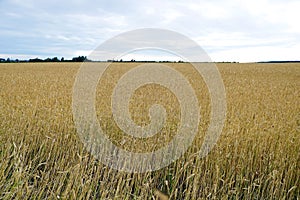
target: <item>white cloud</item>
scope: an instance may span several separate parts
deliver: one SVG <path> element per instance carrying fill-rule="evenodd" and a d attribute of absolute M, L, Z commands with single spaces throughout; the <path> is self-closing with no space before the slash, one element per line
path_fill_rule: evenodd
<path fill-rule="evenodd" d="M 139 1 L 134 0 L 124 1 L 93 1 L 89 0 L 61 1 L 56 0 L 50 1 L 43 0 L 39 1 L 28 0 L 24 1 L 16 0 L 1 0 L 0 5 L 0 40 L 1 46 L 0 51 L 1 55 L 48 56 L 55 55 L 69 57 L 75 56 L 79 53 L 86 54 L 106 40 L 120 33 L 134 29 L 147 27 L 158 28 L 166 28 L 187 35 L 202 45 L 215 60 L 233 61 L 280 60 L 297 59 L 298 46 L 300 42 L 300 26 L 298 25 L 300 2 L 295 0 L 254 0 L 250 1 L 232 0 L 224 0 L 199 1 L 191 0 L 165 1 L 151 0 Z"/>
<path fill-rule="evenodd" d="M 299 60 L 300 45 L 296 46 L 288 47 L 274 47 L 270 46 L 256 47 L 251 47 L 239 48 L 228 50 L 219 51 L 214 53 L 211 53 L 210 56 L 211 57 L 213 61 L 217 61 L 219 62 L 231 60 L 231 61 L 246 62 L 268 61 L 282 61 L 286 60 L 295 61 Z"/>
<path fill-rule="evenodd" d="M 29 58 L 35 58 L 40 57 L 41 59 L 41 56 L 36 54 L 4 54 L 0 53 L 0 58 L 8 59 L 7 58 L 14 60 L 17 59 L 21 60 L 25 60 Z"/>
<path fill-rule="evenodd" d="M 176 10 L 172 9 L 167 9 L 162 13 L 163 19 L 162 23 L 164 24 L 168 24 L 175 21 L 177 19 L 182 16 L 184 15 L 180 12 Z"/>
<path fill-rule="evenodd" d="M 199 16 L 203 16 L 204 18 L 213 19 L 221 19 L 225 20 L 229 18 L 231 16 L 231 12 L 232 8 L 221 1 L 216 5 L 213 1 L 208 1 L 204 2 L 199 2 L 183 3 L 179 5 L 187 8 L 187 9 L 196 13 L 198 13 Z"/>

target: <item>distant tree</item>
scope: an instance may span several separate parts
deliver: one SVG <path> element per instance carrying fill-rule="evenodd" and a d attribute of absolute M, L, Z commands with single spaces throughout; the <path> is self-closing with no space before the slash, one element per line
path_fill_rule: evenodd
<path fill-rule="evenodd" d="M 71 60 L 74 62 L 83 62 L 87 60 L 87 57 L 85 56 L 77 56 L 79 57 L 75 57 Z"/>
<path fill-rule="evenodd" d="M 55 57 L 50 60 L 53 62 L 59 62 L 59 59 L 56 57 Z"/>
<path fill-rule="evenodd" d="M 7 58 L 6 62 L 10 63 L 11 62 L 10 58 Z"/>
<path fill-rule="evenodd" d="M 34 58 L 36 59 L 29 59 L 28 63 L 29 62 L 43 62 L 43 60 L 38 58 Z"/>
<path fill-rule="evenodd" d="M 61 62 L 64 62 L 64 57 L 62 57 L 61 60 Z"/>

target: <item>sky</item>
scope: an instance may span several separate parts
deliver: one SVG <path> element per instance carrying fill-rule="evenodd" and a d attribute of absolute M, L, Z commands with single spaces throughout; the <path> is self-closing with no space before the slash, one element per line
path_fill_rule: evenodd
<path fill-rule="evenodd" d="M 208 1 L 182 0 L 111 0 L 107 1 L 99 0 L 74 0 L 70 1 L 56 0 L 0 0 L 0 58 L 23 59 L 33 58 L 62 57 L 66 59 L 81 55 L 87 56 L 98 46 L 107 40 L 119 34 L 129 31 L 142 28 L 156 28 L 172 30 L 184 35 L 193 40 L 204 49 L 213 61 L 222 62 L 222 61 L 251 62 L 277 60 L 300 60 L 300 28 L 299 24 L 300 14 L 300 1 L 296 0 L 212 0 Z M 150 54 L 146 51 L 127 55 L 126 59 L 165 60 L 173 59 L 172 55 L 158 53 Z"/>

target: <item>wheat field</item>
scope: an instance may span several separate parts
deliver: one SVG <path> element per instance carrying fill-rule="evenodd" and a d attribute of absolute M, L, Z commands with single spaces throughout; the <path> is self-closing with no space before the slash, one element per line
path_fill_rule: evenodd
<path fill-rule="evenodd" d="M 186 77 L 194 88 L 201 107 L 201 120 L 199 124 L 198 133 L 192 145 L 182 157 L 167 167 L 152 172 L 140 173 L 128 173 L 112 169 L 95 159 L 84 147 L 77 134 L 72 115 L 72 98 L 73 84 L 81 63 L 10 63 L 0 65 L 0 199 L 168 199 L 300 199 L 300 146 L 300 64 L 243 64 L 223 63 L 217 65 L 223 79 L 226 91 L 227 111 L 225 124 L 221 135 L 215 147 L 205 158 L 199 158 L 198 153 L 210 120 L 210 102 L 208 90 L 203 80 L 188 63 L 167 63 Z M 154 103 L 162 104 L 166 109 L 168 116 L 165 126 L 159 134 L 146 140 L 132 138 L 123 133 L 114 122 L 110 105 L 112 91 L 120 76 L 140 63 L 113 63 L 100 80 L 97 89 L 96 108 L 98 119 L 111 140 L 117 145 L 129 151 L 144 152 L 159 148 L 172 139 L 174 132 L 178 126 L 179 106 L 175 96 L 169 91 L 154 84 L 146 85 L 135 92 L 130 103 L 130 112 L 135 123 L 142 126 L 149 123 L 148 108 Z"/>

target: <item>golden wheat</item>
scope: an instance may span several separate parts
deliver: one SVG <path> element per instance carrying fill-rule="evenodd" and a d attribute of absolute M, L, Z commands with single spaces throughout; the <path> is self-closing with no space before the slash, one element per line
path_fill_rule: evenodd
<path fill-rule="evenodd" d="M 77 134 L 72 115 L 72 89 L 80 64 L 74 63 L 26 63 L 22 64 L 0 64 L 0 199 L 60 199 L 152 199 L 161 198 L 180 199 L 218 199 L 222 198 L 267 199 L 299 199 L 300 149 L 300 64 L 217 64 L 224 81 L 227 97 L 227 118 L 222 134 L 217 144 L 207 157 L 200 159 L 198 153 L 209 123 L 210 107 L 208 91 L 203 81 L 191 66 L 185 63 L 175 64 L 167 64 L 179 71 L 188 79 L 195 90 L 201 107 L 201 120 L 197 137 L 185 155 L 167 167 L 153 172 L 131 174 L 114 170 L 96 160 L 84 147 Z M 153 150 L 161 147 L 171 139 L 178 125 L 179 106 L 175 96 L 164 88 L 154 85 L 148 85 L 140 88 L 134 94 L 130 103 L 131 114 L 135 122 L 140 125 L 149 124 L 148 109 L 150 105 L 157 102 L 165 106 L 169 117 L 164 128 L 156 137 L 146 140 L 128 138 L 116 125 L 112 118 L 110 103 L 113 87 L 122 75 L 139 63 L 113 63 L 99 82 L 97 93 L 97 114 L 103 128 L 114 143 L 129 151 L 139 152 Z"/>

